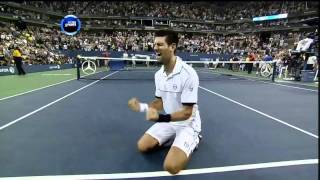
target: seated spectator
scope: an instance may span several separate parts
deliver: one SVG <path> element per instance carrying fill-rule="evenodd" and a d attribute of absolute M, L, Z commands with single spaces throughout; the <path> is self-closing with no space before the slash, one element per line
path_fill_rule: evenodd
<path fill-rule="evenodd" d="M 266 54 L 263 59 L 263 61 L 272 61 L 273 59 L 273 57 L 269 54 L 271 53 L 267 54 Z"/>

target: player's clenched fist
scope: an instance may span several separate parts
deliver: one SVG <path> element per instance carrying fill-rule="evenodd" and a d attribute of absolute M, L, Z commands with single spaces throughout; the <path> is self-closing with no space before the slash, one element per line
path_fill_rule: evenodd
<path fill-rule="evenodd" d="M 149 107 L 146 114 L 146 119 L 152 121 L 157 121 L 159 118 L 159 114 L 157 110 L 153 108 Z"/>
<path fill-rule="evenodd" d="M 128 105 L 131 110 L 136 112 L 140 112 L 140 103 L 138 99 L 136 98 L 132 98 L 128 101 Z"/>

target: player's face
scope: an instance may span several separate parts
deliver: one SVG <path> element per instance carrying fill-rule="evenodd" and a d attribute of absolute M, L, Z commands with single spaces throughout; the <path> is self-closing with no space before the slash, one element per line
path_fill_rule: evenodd
<path fill-rule="evenodd" d="M 165 63 L 169 62 L 172 57 L 173 55 L 174 57 L 175 44 L 168 45 L 165 39 L 167 37 L 155 37 L 154 44 L 154 49 L 156 53 L 156 57 L 161 63 Z"/>

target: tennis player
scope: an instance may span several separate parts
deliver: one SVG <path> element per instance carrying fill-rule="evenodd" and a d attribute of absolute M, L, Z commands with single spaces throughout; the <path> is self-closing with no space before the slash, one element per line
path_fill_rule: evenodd
<path fill-rule="evenodd" d="M 136 112 L 145 112 L 147 120 L 155 123 L 140 139 L 137 144 L 139 151 L 143 153 L 151 151 L 167 144 L 171 145 L 170 149 L 165 159 L 163 166 L 165 170 L 172 174 L 176 174 L 181 170 L 185 168 L 192 154 L 197 147 L 201 138 L 200 134 L 201 128 L 201 120 L 197 104 L 198 98 L 198 93 L 199 79 L 195 70 L 190 66 L 183 62 L 181 58 L 175 55 L 178 43 L 178 36 L 176 32 L 160 30 L 155 33 L 154 46 L 158 61 L 162 64 L 161 69 L 155 73 L 155 99 L 148 104 L 139 102 L 138 98 L 133 98 L 128 101 L 128 105 L 130 109 Z M 164 110 L 165 114 L 160 113 Z"/>

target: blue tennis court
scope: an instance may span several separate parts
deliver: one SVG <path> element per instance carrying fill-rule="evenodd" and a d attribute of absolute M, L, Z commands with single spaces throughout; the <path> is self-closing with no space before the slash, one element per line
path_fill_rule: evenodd
<path fill-rule="evenodd" d="M 163 148 L 153 153 L 147 154 L 140 154 L 136 147 L 136 143 L 140 136 L 153 124 L 144 120 L 144 114 L 131 112 L 127 106 L 127 101 L 132 97 L 138 97 L 141 101 L 148 102 L 154 98 L 154 80 L 138 80 L 141 75 L 136 72 L 116 71 L 99 73 L 100 78 L 113 79 L 108 81 L 83 79 L 70 81 L 58 85 L 0 101 L 0 179 L 55 179 L 59 178 L 82 179 L 124 179 L 128 178 L 139 179 L 212 179 L 220 180 L 235 179 L 282 179 L 299 180 L 303 179 L 314 180 L 318 177 L 318 94 L 317 88 L 274 83 L 240 77 L 228 76 L 221 74 L 208 74 L 212 79 L 202 81 L 200 71 L 199 107 L 202 123 L 202 132 L 203 138 L 198 149 L 193 155 L 186 169 L 174 177 L 163 170 L 163 161 L 169 148 Z M 117 77 L 129 77 L 136 76 L 137 80 L 117 80 Z M 145 72 L 143 75 L 152 77 L 154 72 Z"/>

